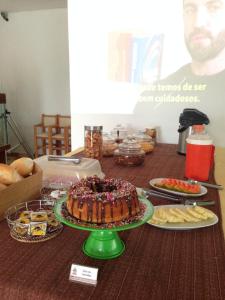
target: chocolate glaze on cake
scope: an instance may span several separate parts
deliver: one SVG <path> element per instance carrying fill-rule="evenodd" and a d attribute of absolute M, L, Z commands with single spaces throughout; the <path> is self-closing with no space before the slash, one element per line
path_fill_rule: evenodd
<path fill-rule="evenodd" d="M 136 215 L 140 210 L 140 206 L 135 186 L 124 180 L 111 178 L 101 179 L 95 176 L 93 177 L 89 177 L 80 181 L 72 186 L 69 193 L 66 205 L 68 210 L 71 215 L 80 220 L 93 223 L 106 223 L 120 221 Z"/>

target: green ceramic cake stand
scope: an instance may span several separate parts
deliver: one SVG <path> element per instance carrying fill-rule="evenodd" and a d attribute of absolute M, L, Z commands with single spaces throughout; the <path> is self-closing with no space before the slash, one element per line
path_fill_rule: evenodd
<path fill-rule="evenodd" d="M 55 205 L 54 210 L 56 216 L 59 221 L 73 228 L 89 231 L 91 232 L 89 236 L 86 240 L 83 245 L 83 252 L 88 256 L 99 259 L 110 259 L 115 258 L 119 256 L 124 252 L 125 248 L 125 244 L 120 238 L 117 232 L 126 230 L 138 227 L 146 222 L 153 216 L 154 208 L 150 201 L 143 197 L 144 196 L 139 196 L 139 200 L 145 205 L 145 209 L 142 217 L 138 220 L 126 225 L 118 226 L 110 228 L 101 228 L 101 225 L 94 225 L 83 222 L 79 222 L 79 224 L 75 224 L 64 217 L 62 211 L 62 206 L 66 199 L 64 198 L 60 199 Z"/>

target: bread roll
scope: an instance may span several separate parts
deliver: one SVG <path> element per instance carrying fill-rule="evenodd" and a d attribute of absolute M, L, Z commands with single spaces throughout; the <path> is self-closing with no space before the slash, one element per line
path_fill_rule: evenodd
<path fill-rule="evenodd" d="M 8 165 L 4 164 L 0 164 L 0 183 L 8 185 L 19 181 L 23 178 L 14 168 Z"/>
<path fill-rule="evenodd" d="M 27 176 L 31 173 L 32 173 L 34 163 L 32 159 L 27 157 L 22 157 L 12 162 L 10 165 L 12 167 L 22 176 Z"/>
<path fill-rule="evenodd" d="M 0 191 L 4 190 L 4 189 L 8 187 L 4 184 L 0 183 Z"/>

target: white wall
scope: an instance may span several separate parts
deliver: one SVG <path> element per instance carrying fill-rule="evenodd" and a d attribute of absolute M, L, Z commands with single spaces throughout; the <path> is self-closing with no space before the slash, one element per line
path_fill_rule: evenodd
<path fill-rule="evenodd" d="M 107 37 L 110 32 L 138 32 L 150 34 L 155 33 L 165 33 L 165 39 L 162 66 L 162 77 L 164 77 L 190 61 L 183 39 L 182 1 L 178 0 L 170 1 L 160 0 L 156 1 L 142 0 L 137 1 L 119 0 L 110 1 L 98 0 L 91 2 L 87 0 L 68 0 L 69 39 L 70 65 L 71 91 L 72 137 L 73 149 L 83 145 L 83 125 L 103 125 L 105 131 L 109 131 L 117 124 L 128 126 L 131 130 L 140 129 L 154 125 L 159 128 L 159 142 L 178 143 L 178 134 L 179 116 L 184 108 L 196 108 L 207 114 L 211 121 L 208 130 L 216 145 L 225 146 L 224 132 L 225 128 L 224 116 L 225 104 L 223 106 L 223 110 L 215 105 L 202 103 L 197 106 L 193 103 L 169 103 L 165 105 L 156 103 L 138 103 L 141 92 L 147 87 L 124 82 L 117 83 L 107 80 Z"/>
<path fill-rule="evenodd" d="M 0 92 L 6 93 L 7 99 L 7 108 L 19 126 L 24 136 L 33 149 L 33 125 L 40 122 L 41 113 L 52 114 L 70 114 L 69 83 L 68 31 L 67 24 L 67 9 L 53 9 L 49 10 L 32 11 L 13 13 L 9 13 L 9 20 L 7 23 L 0 17 L 0 39 L 1 43 L 0 52 Z M 18 141 L 9 140 L 14 145 Z"/>
<path fill-rule="evenodd" d="M 182 23 L 182 8 L 180 0 L 172 1 L 151 1 L 147 0 L 133 1 L 109 1 L 97 0 L 91 5 L 88 0 L 69 0 L 68 5 L 69 37 L 70 65 L 70 80 L 76 84 L 71 85 L 71 111 L 73 118 L 72 124 L 73 134 L 73 148 L 83 145 L 83 125 L 103 125 L 104 131 L 108 131 L 113 128 L 116 124 L 122 124 L 130 128 L 131 132 L 136 129 L 143 129 L 146 127 L 157 126 L 159 129 L 159 141 L 176 143 L 178 139 L 177 135 L 178 119 L 173 121 L 173 125 L 169 129 L 167 116 L 148 108 L 136 111 L 136 107 L 141 91 L 142 86 L 123 82 L 119 83 L 109 82 L 105 75 L 107 71 L 107 37 L 109 32 L 139 32 L 142 34 L 167 33 L 165 40 L 164 47 L 170 51 L 164 51 L 163 62 L 162 76 L 169 74 L 175 70 L 187 59 L 186 52 L 183 42 L 183 30 L 182 26 L 177 26 L 177 22 Z M 179 49 L 180 55 L 172 55 Z M 176 23 L 172 20 L 176 15 Z M 89 9 L 85 10 L 88 4 Z"/>

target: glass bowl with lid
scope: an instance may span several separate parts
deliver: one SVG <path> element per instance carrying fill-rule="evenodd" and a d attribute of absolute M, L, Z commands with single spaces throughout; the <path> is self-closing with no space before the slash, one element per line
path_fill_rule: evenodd
<path fill-rule="evenodd" d="M 152 152 L 154 148 L 154 142 L 152 138 L 143 131 L 139 130 L 141 131 L 138 131 L 138 132 L 134 134 L 134 136 L 138 143 L 141 147 L 142 149 L 146 154 Z"/>
<path fill-rule="evenodd" d="M 44 180 L 40 191 L 40 195 L 42 199 L 49 200 L 47 199 L 56 201 L 66 196 L 69 190 L 72 185 L 76 180 L 70 181 L 68 179 L 68 181 L 62 178 L 60 180 L 60 178 L 57 180 Z"/>
<path fill-rule="evenodd" d="M 114 155 L 114 151 L 118 148 L 118 144 L 115 141 L 112 135 L 108 133 L 103 133 L 103 140 L 102 153 L 104 157 L 109 157 Z"/>
<path fill-rule="evenodd" d="M 119 144 L 118 148 L 114 152 L 114 160 L 116 164 L 126 166 L 135 166 L 140 165 L 144 162 L 145 156 L 145 152 L 143 151 L 135 138 L 131 136 L 129 136 L 122 142 L 124 143 Z"/>
<path fill-rule="evenodd" d="M 111 132 L 111 133 L 113 137 L 117 144 L 118 143 L 122 143 L 123 141 L 127 136 L 127 130 L 120 124 L 119 124 L 115 126 Z"/>

